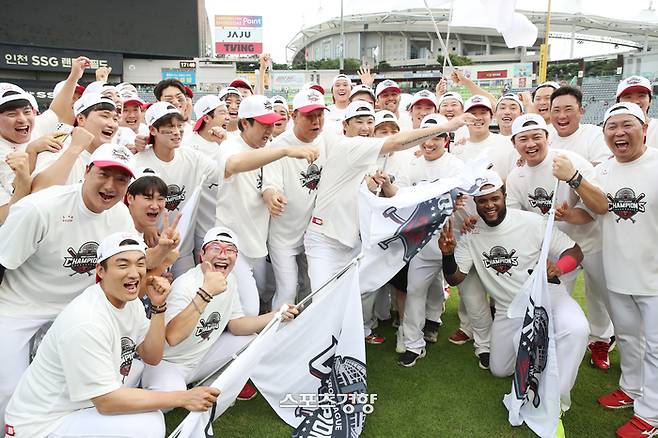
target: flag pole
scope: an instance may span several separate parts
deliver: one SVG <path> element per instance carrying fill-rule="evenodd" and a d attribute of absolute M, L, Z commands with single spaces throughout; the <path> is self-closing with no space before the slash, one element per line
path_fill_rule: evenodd
<path fill-rule="evenodd" d="M 392 154 L 387 154 L 384 159 L 384 162 L 381 170 L 384 172 L 386 170 L 389 157 Z M 381 184 L 378 184 L 375 194 L 378 198 L 381 192 L 383 183 L 379 183 Z"/>
<path fill-rule="evenodd" d="M 449 52 L 442 38 L 437 24 L 430 7 L 429 6 L 427 0 L 424 0 L 424 3 L 432 22 L 440 44 L 443 50 L 444 55 L 444 59 L 446 59 L 451 69 L 455 69 L 454 68 L 451 61 L 449 57 Z"/>

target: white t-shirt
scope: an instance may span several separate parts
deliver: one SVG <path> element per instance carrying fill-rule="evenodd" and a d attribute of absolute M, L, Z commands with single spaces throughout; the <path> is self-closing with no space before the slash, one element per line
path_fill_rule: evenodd
<path fill-rule="evenodd" d="M 134 224 L 126 206 L 121 202 L 100 214 L 94 213 L 87 209 L 82 199 L 82 185 L 53 186 L 23 198 L 13 206 L 7 219 L 0 229 L 0 264 L 7 268 L 0 289 L 0 315 L 15 318 L 40 319 L 54 319 L 77 295 L 95 282 L 96 250 L 102 239 L 115 232 L 135 232 Z"/>
<path fill-rule="evenodd" d="M 218 170 L 219 174 L 221 189 L 218 194 L 218 199 L 216 211 L 216 220 L 218 225 L 228 227 L 237 233 L 240 244 L 240 249 L 247 257 L 254 258 L 265 257 L 268 253 L 266 243 L 268 234 L 269 212 L 261 196 L 263 172 L 262 168 L 246 172 L 234 174 L 227 178 L 223 178 L 225 173 L 226 163 L 231 156 L 244 152 L 257 150 L 248 145 L 240 135 L 239 136 L 225 140 L 220 149 Z"/>
<path fill-rule="evenodd" d="M 505 218 L 497 227 L 490 227 L 480 220 L 473 231 L 460 239 L 455 250 L 455 258 L 461 273 L 467 273 L 474 266 L 485 288 L 496 301 L 496 312 L 505 312 L 528 278 L 528 270 L 535 268 L 540 255 L 546 224 L 544 218 L 534 213 L 509 208 Z M 550 245 L 549 254 L 556 258 L 564 251 L 574 246 L 574 242 L 558 229 L 554 229 Z"/>
<path fill-rule="evenodd" d="M 335 136 L 328 132 L 321 134 L 327 136 L 325 140 L 329 146 L 322 151 L 327 155 L 318 189 L 316 203 L 309 228 L 328 237 L 332 238 L 349 247 L 355 248 L 359 243 L 358 196 L 359 187 L 368 169 L 375 165 L 378 157 L 386 138 L 349 137 Z"/>
<path fill-rule="evenodd" d="M 379 155 L 376 164 L 372 166 L 368 169 L 368 175 L 374 175 L 377 170 L 383 170 L 387 172 L 391 178 L 393 184 L 399 187 L 405 187 L 410 185 L 409 179 L 407 175 L 407 169 L 411 160 L 416 158 L 414 154 L 409 155 L 409 151 L 413 148 L 391 153 L 386 156 Z"/>
<path fill-rule="evenodd" d="M 340 109 L 334 104 L 328 106 L 329 112 L 325 116 L 325 121 L 323 129 L 323 132 L 328 133 L 332 133 L 338 135 L 343 135 L 343 122 L 346 108 Z"/>
<path fill-rule="evenodd" d="M 539 165 L 532 167 L 526 165 L 514 169 L 510 174 L 506 182 L 507 194 L 506 203 L 508 208 L 512 208 L 535 212 L 543 216 L 547 215 L 550 209 L 556 180 L 552 173 L 553 158 L 559 154 L 566 155 L 585 179 L 592 184 L 597 185 L 595 169 L 590 162 L 576 153 L 564 150 L 549 149 L 546 157 Z M 601 251 L 601 241 L 600 228 L 597 221 L 582 225 L 574 225 L 559 221 L 555 221 L 556 226 L 578 244 L 586 255 Z M 556 205 L 566 202 L 569 207 L 574 207 L 581 201 L 577 193 L 564 182 L 560 182 L 558 186 Z"/>
<path fill-rule="evenodd" d="M 658 119 L 652 118 L 648 120 L 648 126 L 646 136 L 646 140 L 645 144 L 650 147 L 658 148 Z"/>
<path fill-rule="evenodd" d="M 641 157 L 630 163 L 619 163 L 615 158 L 596 166 L 597 178 L 608 198 L 608 213 L 601 217 L 604 271 L 608 288 L 613 292 L 637 295 L 658 295 L 658 254 L 656 250 L 656 241 L 658 237 L 658 158 L 658 149 L 648 148 Z"/>
<path fill-rule="evenodd" d="M 398 123 L 400 131 L 400 132 L 409 131 L 413 129 L 413 123 L 410 115 L 409 112 L 400 109 L 399 114 L 400 112 L 400 116 L 398 119 Z"/>
<path fill-rule="evenodd" d="M 325 151 L 320 153 L 318 160 L 311 164 L 304 160 L 286 157 L 276 161 L 264 167 L 263 172 L 263 192 L 268 188 L 272 188 L 284 194 L 288 201 L 281 216 L 270 218 L 268 240 L 268 244 L 277 248 L 296 248 L 303 244 L 303 237 L 311 218 L 316 198 L 318 185 L 327 155 Z M 305 143 L 298 139 L 292 130 L 287 130 L 272 141 L 269 147 L 274 148 L 299 146 L 303 145 L 318 147 L 322 152 L 326 149 L 325 135 L 321 134 L 311 143 Z"/>
<path fill-rule="evenodd" d="M 148 127 L 144 124 L 140 123 L 137 134 L 131 128 L 123 126 L 119 127 L 113 139 L 114 143 L 124 146 L 129 145 L 135 145 L 135 140 L 137 135 L 147 136 L 149 135 L 149 131 Z"/>
<path fill-rule="evenodd" d="M 464 163 L 452 154 L 448 152 L 444 152 L 444 154 L 438 159 L 431 161 L 426 160 L 424 157 L 416 157 L 411 160 L 407 167 L 407 174 L 410 184 L 414 186 L 421 182 L 431 182 L 438 179 L 452 177 L 458 175 L 464 167 Z"/>
<path fill-rule="evenodd" d="M 168 186 L 168 195 L 165 201 L 165 213 L 169 215 L 169 224 L 173 222 L 176 216 L 184 207 L 197 186 L 202 186 L 201 193 L 211 185 L 207 182 L 217 178 L 216 163 L 203 156 L 191 148 L 181 147 L 177 148 L 173 159 L 169 162 L 162 161 L 155 155 L 155 148 L 151 147 L 135 155 L 136 167 L 147 167 L 156 171 Z M 192 253 L 194 246 L 194 226 L 189 226 L 185 236 L 181 236 L 180 253 L 182 257 Z M 203 206 L 202 203 L 212 202 L 213 196 L 199 196 L 199 205 L 195 211 L 194 217 L 188 219 L 192 225 L 196 220 L 196 215 L 199 209 L 212 208 L 212 206 Z"/>
<path fill-rule="evenodd" d="M 56 131 L 59 122 L 57 114 L 49 109 L 38 115 L 35 120 L 31 137 L 31 141 L 36 140 L 41 137 L 52 133 Z"/>
<path fill-rule="evenodd" d="M 454 142 L 456 143 L 462 139 L 466 139 L 470 138 L 470 135 L 467 126 L 462 126 L 456 130 L 455 133 L 454 138 Z"/>
<path fill-rule="evenodd" d="M 143 341 L 149 328 L 149 322 L 139 299 L 128 302 L 121 310 L 110 304 L 99 284 L 86 289 L 62 311 L 46 334 L 32 363 L 22 377 L 7 407 L 6 414 L 7 424 L 13 426 L 16 437 L 43 438 L 58 427 L 64 417 L 80 409 L 93 407 L 92 398 L 104 395 L 119 389 L 130 370 L 136 349 Z"/>
<path fill-rule="evenodd" d="M 455 144 L 451 149 L 451 153 L 464 162 L 467 163 L 481 157 L 487 157 L 493 165 L 493 168 L 504 181 L 513 168 L 516 167 L 516 163 L 520 156 L 516 150 L 508 137 L 497 134 L 491 133 L 487 138 L 479 142 L 475 142 L 468 140 L 463 144 Z"/>
<path fill-rule="evenodd" d="M 227 278 L 227 290 L 213 298 L 206 306 L 203 313 L 199 317 L 192 334 L 176 346 L 172 347 L 165 343 L 163 359 L 172 362 L 191 368 L 198 366 L 202 358 L 213 345 L 225 329 L 229 321 L 244 316 L 239 297 L 235 275 L 231 273 Z M 167 310 L 165 316 L 166 325 L 172 320 L 190 304 L 203 283 L 203 275 L 200 266 L 196 266 L 182 275 L 173 282 L 171 292 L 167 300 Z"/>
<path fill-rule="evenodd" d="M 78 184 L 83 182 L 86 169 L 90 162 L 91 157 L 91 153 L 85 149 L 80 154 L 73 165 L 67 179 L 64 184 L 68 185 L 73 184 Z M 35 169 L 32 175 L 35 176 L 50 166 L 61 157 L 62 153 L 70 146 L 71 139 L 70 135 L 65 141 L 62 149 L 58 152 L 44 151 L 37 155 Z"/>
<path fill-rule="evenodd" d="M 550 148 L 568 150 L 576 153 L 593 163 L 597 163 L 605 161 L 612 155 L 604 140 L 601 127 L 589 124 L 580 124 L 579 128 L 571 135 L 564 137 L 559 136 L 553 126 L 549 126 L 548 144 Z"/>

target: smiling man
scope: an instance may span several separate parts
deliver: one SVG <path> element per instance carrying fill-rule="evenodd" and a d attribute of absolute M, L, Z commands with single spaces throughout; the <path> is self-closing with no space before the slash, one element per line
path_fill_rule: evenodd
<path fill-rule="evenodd" d="M 224 87 L 219 94 L 219 98 L 226 103 L 229 117 L 229 121 L 226 128 L 229 137 L 237 136 L 241 133 L 238 127 L 238 122 L 239 118 L 238 113 L 242 98 L 240 91 L 234 87 Z"/>
<path fill-rule="evenodd" d="M 518 97 L 514 94 L 505 94 L 498 99 L 496 103 L 494 116 L 500 129 L 500 135 L 507 137 L 512 136 L 512 122 L 525 111 L 522 104 Z"/>
<path fill-rule="evenodd" d="M 551 94 L 561 86 L 558 83 L 553 81 L 547 81 L 538 85 L 532 93 L 531 97 L 536 111 L 545 121 L 548 126 L 551 122 L 551 113 L 550 109 L 551 105 Z"/>
<path fill-rule="evenodd" d="M 647 78 L 640 76 L 630 76 L 619 83 L 616 94 L 617 102 L 632 102 L 638 105 L 644 111 L 647 122 L 647 131 L 645 140 L 645 144 L 650 147 L 658 148 L 658 119 L 650 118 L 648 114 L 652 101 L 653 93 L 651 83 Z"/>
<path fill-rule="evenodd" d="M 3 377 L 0 381 L 0 414 L 22 373 L 27 368 L 30 351 L 30 340 L 42 326 L 53 321 L 63 308 L 86 288 L 94 283 L 93 271 L 96 264 L 96 251 L 101 240 L 112 232 L 125 231 L 134 232 L 134 225 L 129 213 L 122 201 L 134 172 L 134 162 L 132 154 L 126 147 L 105 143 L 91 155 L 83 184 L 55 186 L 25 197 L 13 206 L 5 222 L 0 229 L 0 329 L 4 335 L 0 339 L 0 346 L 5 352 L 3 359 Z"/>

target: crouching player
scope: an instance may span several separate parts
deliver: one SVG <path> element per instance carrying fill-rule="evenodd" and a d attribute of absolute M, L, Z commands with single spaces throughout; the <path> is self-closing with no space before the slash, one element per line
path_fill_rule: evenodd
<path fill-rule="evenodd" d="M 237 280 L 232 272 L 238 255 L 238 242 L 234 232 L 224 227 L 215 227 L 207 232 L 203 242 L 199 265 L 189 270 L 174 281 L 166 315 L 166 340 L 164 360 L 156 366 L 147 366 L 142 377 L 142 383 L 145 388 L 156 390 L 184 390 L 187 384 L 203 379 L 227 363 L 233 355 L 252 339 L 254 334 L 262 330 L 277 312 L 248 317 L 244 316 L 241 306 Z M 257 391 L 248 383 L 237 398 L 248 399 L 255 397 Z M 283 315 L 286 320 L 292 319 L 299 311 L 290 305 Z"/>
<path fill-rule="evenodd" d="M 21 438 L 113 436 L 142 438 L 161 437 L 165 434 L 164 417 L 158 410 L 179 407 L 196 411 L 204 411 L 211 407 L 219 394 L 218 389 L 201 387 L 173 392 L 157 392 L 123 386 L 123 382 L 130 370 L 135 352 L 147 363 L 154 365 L 161 361 L 165 335 L 164 314 L 170 287 L 167 281 L 160 277 L 146 277 L 146 248 L 136 235 L 128 233 L 115 233 L 104 239 L 98 247 L 96 271 L 98 283 L 89 287 L 61 312 L 44 338 L 31 365 L 21 378 L 6 410 L 6 436 Z M 146 317 L 138 295 L 142 281 L 148 283 L 146 289 L 154 308 L 150 322 Z"/>

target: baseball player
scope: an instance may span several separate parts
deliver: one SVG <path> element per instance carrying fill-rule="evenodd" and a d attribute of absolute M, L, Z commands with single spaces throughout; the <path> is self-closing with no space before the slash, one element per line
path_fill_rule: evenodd
<path fill-rule="evenodd" d="M 242 99 L 254 95 L 254 91 L 250 83 L 246 79 L 238 77 L 232 80 L 228 85 L 228 87 L 232 87 L 238 89 L 240 93 Z"/>
<path fill-rule="evenodd" d="M 329 112 L 327 115 L 327 125 L 326 130 L 338 134 L 342 134 L 343 130 L 342 122 L 343 122 L 346 109 L 349 104 L 350 93 L 353 85 L 351 80 L 346 74 L 339 74 L 333 78 L 331 88 L 331 90 L 333 105 L 329 105 Z"/>
<path fill-rule="evenodd" d="M 127 208 L 122 203 L 128 184 L 134 173 L 133 155 L 127 148 L 116 145 L 107 144 L 98 148 L 91 157 L 84 181 L 81 185 L 55 186 L 25 197 L 15 204 L 0 230 L 0 329 L 4 335 L 0 339 L 0 346 L 3 350 L 3 376 L 0 380 L 0 415 L 3 411 L 18 380 L 28 365 L 31 339 L 40 328 L 54 319 L 68 303 L 93 282 L 93 271 L 96 259 L 96 248 L 103 237 L 117 231 L 134 231 L 134 225 Z"/>
<path fill-rule="evenodd" d="M 464 112 L 464 102 L 462 96 L 456 92 L 446 92 L 439 97 L 438 102 L 438 113 L 444 116 L 450 121 L 454 116 L 458 116 Z M 454 142 L 464 142 L 469 136 L 467 127 L 463 126 L 454 133 Z"/>
<path fill-rule="evenodd" d="M 474 197 L 478 215 L 482 220 L 473 232 L 464 236 L 457 243 L 450 222 L 441 233 L 439 244 L 443 259 L 443 273 L 449 284 L 456 285 L 462 282 L 472 267 L 476 270 L 486 289 L 496 301 L 496 315 L 491 329 L 490 372 L 497 377 L 507 377 L 513 375 L 518 345 L 513 342 L 523 326 L 523 318 L 508 318 L 507 309 L 526 281 L 529 269 L 534 269 L 539 258 L 546 223 L 542 217 L 534 213 L 513 209 L 507 209 L 505 205 L 505 190 L 500 175 L 489 169 L 483 177 L 485 183 Z M 570 394 L 587 344 L 588 330 L 586 317 L 580 307 L 562 285 L 549 285 L 553 323 L 555 328 L 561 404 L 563 412 L 570 408 Z M 572 271 L 582 259 L 582 253 L 578 245 L 558 229 L 554 229 L 550 243 L 550 256 L 557 258 L 557 262 L 548 261 L 548 277 L 557 277 Z"/>
<path fill-rule="evenodd" d="M 364 84 L 360 84 L 352 87 L 349 99 L 350 103 L 358 100 L 368 102 L 374 107 L 376 98 L 374 90 L 370 87 Z"/>
<path fill-rule="evenodd" d="M 524 113 L 524 106 L 516 94 L 505 94 L 496 101 L 494 116 L 500 129 L 500 135 L 504 136 L 509 138 L 512 134 L 512 123 L 517 117 Z"/>
<path fill-rule="evenodd" d="M 650 147 L 658 148 L 658 120 L 654 118 L 649 118 L 648 114 L 650 106 L 652 102 L 652 87 L 650 81 L 646 78 L 642 76 L 631 76 L 624 79 L 619 83 L 616 94 L 617 102 L 632 102 L 641 107 L 645 114 L 647 122 L 647 132 L 645 144 Z"/>
<path fill-rule="evenodd" d="M 232 87 L 225 87 L 220 91 L 219 96 L 220 100 L 224 101 L 226 104 L 229 116 L 229 121 L 226 129 L 229 137 L 239 136 L 240 132 L 238 128 L 238 111 L 242 99 L 239 89 Z"/>
<path fill-rule="evenodd" d="M 561 86 L 558 83 L 553 81 L 547 81 L 538 85 L 532 92 L 531 97 L 536 112 L 543 117 L 548 126 L 551 122 L 551 94 Z"/>
<path fill-rule="evenodd" d="M 274 124 L 274 129 L 272 135 L 273 139 L 277 137 L 284 132 L 287 128 L 290 117 L 288 105 L 287 101 L 284 97 L 276 95 L 278 96 L 273 96 L 270 100 L 272 104 L 274 111 L 281 116 L 286 118 L 279 121 Z"/>
<path fill-rule="evenodd" d="M 525 162 L 525 166 L 515 168 L 509 175 L 506 185 L 507 192 L 506 203 L 507 207 L 531 211 L 543 215 L 547 215 L 554 197 L 561 212 L 574 207 L 581 202 L 581 198 L 587 199 L 600 191 L 595 185 L 595 169 L 585 158 L 573 152 L 548 148 L 547 125 L 539 114 L 527 114 L 517 118 L 512 125 L 512 141 Z M 601 252 L 600 226 L 594 222 L 583 224 L 570 224 L 568 215 L 563 217 L 558 214 L 557 228 L 564 232 L 580 246 L 584 254 L 581 264 L 584 272 L 588 317 L 590 324 L 590 339 L 589 348 L 592 354 L 591 364 L 605 371 L 610 368 L 608 353 L 612 346 L 613 327 L 608 312 L 607 288 L 605 284 Z M 568 292 L 572 293 L 579 270 L 575 270 L 561 278 Z M 565 182 L 559 184 L 557 192 L 553 193 L 555 185 L 554 169 L 560 169 L 557 178 Z M 576 176 L 577 171 L 582 178 Z"/>
<path fill-rule="evenodd" d="M 387 110 L 391 112 L 395 115 L 397 122 L 400 126 L 399 130 L 410 130 L 412 127 L 411 119 L 406 111 L 400 111 L 400 99 L 401 90 L 398 83 L 390 79 L 386 79 L 378 83 L 375 90 L 376 102 L 376 107 L 380 110 Z"/>
<path fill-rule="evenodd" d="M 20 380 L 7 408 L 5 433 L 12 437 L 42 438 L 56 436 L 78 437 L 87 436 L 160 437 L 165 435 L 165 423 L 160 409 L 181 407 L 194 411 L 206 411 L 219 395 L 218 389 L 202 387 L 174 392 L 155 392 L 125 386 L 125 380 L 132 367 L 135 353 L 146 363 L 153 364 L 161 361 L 165 336 L 164 314 L 167 308 L 166 299 L 170 289 L 169 283 L 161 277 L 146 277 L 146 247 L 135 234 L 127 233 L 114 233 L 105 238 L 98 247 L 95 266 L 98 283 L 87 288 L 62 311 L 44 337 L 34 361 Z M 142 284 L 146 284 L 146 290 L 154 306 L 151 319 L 147 319 L 137 295 Z"/>

